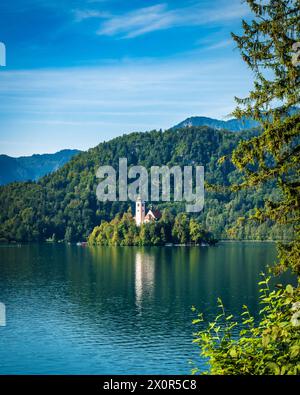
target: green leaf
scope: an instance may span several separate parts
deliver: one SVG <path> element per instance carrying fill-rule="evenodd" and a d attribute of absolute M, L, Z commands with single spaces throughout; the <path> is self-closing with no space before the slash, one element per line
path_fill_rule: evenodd
<path fill-rule="evenodd" d="M 267 365 L 275 375 L 279 375 L 280 374 L 280 370 L 279 366 L 275 363 L 273 362 L 268 363 Z"/>
<path fill-rule="evenodd" d="M 297 357 L 300 353 L 300 345 L 294 345 L 296 346 L 292 346 L 290 350 L 290 357 L 293 358 Z"/>
<path fill-rule="evenodd" d="M 293 287 L 291 286 L 293 285 L 288 284 L 286 287 L 286 292 L 292 295 L 294 291 Z"/>

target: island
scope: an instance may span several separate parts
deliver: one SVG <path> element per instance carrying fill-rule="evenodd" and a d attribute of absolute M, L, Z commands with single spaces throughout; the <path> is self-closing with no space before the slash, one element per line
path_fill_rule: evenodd
<path fill-rule="evenodd" d="M 203 246 L 214 245 L 217 241 L 214 237 L 211 232 L 207 231 L 197 219 L 190 217 L 184 212 L 174 214 L 170 208 L 166 208 L 161 212 L 151 206 L 146 214 L 146 204 L 141 199 L 137 199 L 135 206 L 135 217 L 130 207 L 127 212 L 118 215 L 110 221 L 102 221 L 100 225 L 95 227 L 88 238 L 88 244 L 93 245 L 128 246 L 155 246 L 186 245 Z"/>

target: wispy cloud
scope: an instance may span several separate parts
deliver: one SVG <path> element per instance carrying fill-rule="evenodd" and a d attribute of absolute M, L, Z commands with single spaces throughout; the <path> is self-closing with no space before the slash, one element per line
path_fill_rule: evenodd
<path fill-rule="evenodd" d="M 210 60 L 198 60 L 191 56 L 179 60 L 125 61 L 120 64 L 98 67 L 57 69 L 49 70 L 3 71 L 0 75 L 0 113 L 2 142 L 0 142 L 0 152 L 16 155 L 24 153 L 23 145 L 12 147 L 2 141 L 24 141 L 29 140 L 33 143 L 26 154 L 50 150 L 54 151 L 64 147 L 76 147 L 84 149 L 94 146 L 100 142 L 127 132 L 149 130 L 156 128 L 167 128 L 192 115 L 203 115 L 215 117 L 225 116 L 234 109 L 234 94 L 244 95 L 250 87 L 245 76 L 247 72 L 238 58 L 228 60 L 219 58 L 217 62 Z"/>
<path fill-rule="evenodd" d="M 176 13 L 172 11 L 167 11 L 167 4 L 158 4 L 158 5 L 138 9 L 120 16 L 115 16 L 103 23 L 102 27 L 98 30 L 97 34 L 110 36 L 122 34 L 126 38 L 133 38 L 151 31 L 159 30 L 170 27 L 174 24 L 176 17 Z"/>
<path fill-rule="evenodd" d="M 121 15 L 116 15 L 106 18 L 97 32 L 98 35 L 115 36 L 119 36 L 126 39 L 137 37 L 150 32 L 177 27 L 213 24 L 218 22 L 222 23 L 246 16 L 249 12 L 247 7 L 239 1 L 233 0 L 229 2 L 221 1 L 215 6 L 200 3 L 196 3 L 194 6 L 184 7 L 173 9 L 169 7 L 167 3 L 163 3 L 152 6 L 136 9 Z"/>
<path fill-rule="evenodd" d="M 203 50 L 214 50 L 227 48 L 231 47 L 235 47 L 235 43 L 234 43 L 233 39 L 230 38 L 222 40 L 216 38 L 213 40 L 210 39 L 204 40 L 201 39 L 196 41 L 196 45 L 197 45 Z"/>
<path fill-rule="evenodd" d="M 96 18 L 107 18 L 111 17 L 111 14 L 108 12 L 95 10 L 91 9 L 84 10 L 78 9 L 76 9 L 72 11 L 76 22 L 80 22 L 87 19 Z"/>

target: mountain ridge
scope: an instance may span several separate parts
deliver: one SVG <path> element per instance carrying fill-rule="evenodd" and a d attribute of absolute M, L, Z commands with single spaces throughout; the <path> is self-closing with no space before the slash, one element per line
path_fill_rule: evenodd
<path fill-rule="evenodd" d="M 52 173 L 68 162 L 73 156 L 83 151 L 76 150 L 65 149 L 52 154 L 35 154 L 31 156 L 23 156 L 15 158 L 5 155 L 0 155 L 0 185 L 4 185 L 16 181 L 35 181 L 47 174 Z M 260 126 L 258 122 L 250 119 L 240 119 L 233 118 L 226 121 L 203 116 L 191 116 L 168 130 L 176 130 L 184 128 L 199 127 L 209 127 L 218 130 L 226 130 L 232 132 L 242 132 L 248 130 L 259 130 Z M 293 107 L 290 111 L 291 114 L 299 112 L 299 107 Z"/>
<path fill-rule="evenodd" d="M 235 132 L 252 129 L 259 128 L 259 124 L 257 121 L 246 119 L 241 119 L 241 120 L 233 118 L 228 120 L 221 120 L 213 118 L 202 116 L 193 116 L 186 119 L 173 127 L 173 129 L 176 129 L 188 127 L 193 127 L 206 126 L 211 127 L 218 130 L 222 130 L 222 129 L 231 131 Z"/>
<path fill-rule="evenodd" d="M 14 157 L 3 154 L 0 155 L 0 185 L 4 185 L 12 182 L 29 181 L 27 180 L 36 181 L 43 176 L 49 173 L 51 173 L 57 170 L 71 159 L 75 155 L 81 152 L 81 151 L 73 149 L 64 149 L 52 154 L 47 153 L 45 154 L 34 154 L 30 156 L 26 156 Z"/>
<path fill-rule="evenodd" d="M 204 126 L 211 127 L 218 130 L 228 130 L 234 132 L 239 132 L 244 130 L 259 129 L 260 127 L 260 123 L 252 119 L 244 118 L 241 119 L 233 118 L 226 120 L 221 120 L 204 116 L 192 116 L 187 118 L 183 121 L 176 125 L 171 128 L 176 129 L 190 127 L 195 127 Z M 289 109 L 289 115 L 293 115 L 300 112 L 300 108 L 296 106 Z"/>

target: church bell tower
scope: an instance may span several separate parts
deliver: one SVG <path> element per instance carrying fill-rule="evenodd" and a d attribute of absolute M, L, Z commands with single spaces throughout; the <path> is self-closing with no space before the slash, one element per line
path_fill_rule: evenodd
<path fill-rule="evenodd" d="M 139 198 L 138 200 L 137 198 L 136 204 L 135 217 L 136 225 L 139 226 L 143 224 L 145 217 L 145 202 L 144 202 Z"/>

